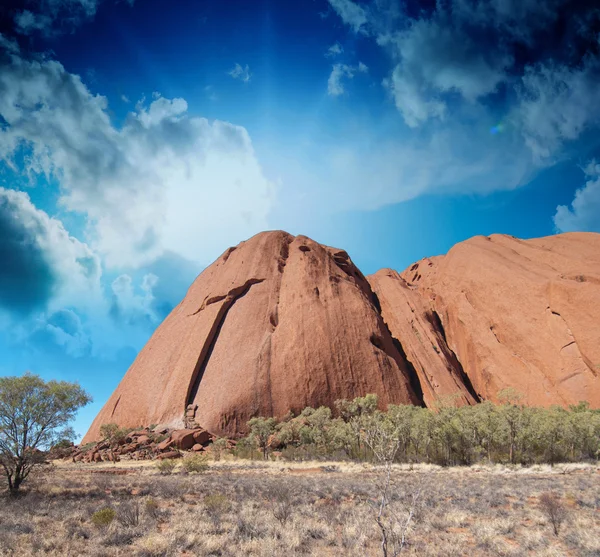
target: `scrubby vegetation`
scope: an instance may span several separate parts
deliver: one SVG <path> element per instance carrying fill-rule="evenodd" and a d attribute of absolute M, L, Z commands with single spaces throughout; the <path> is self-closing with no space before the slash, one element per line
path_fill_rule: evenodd
<path fill-rule="evenodd" d="M 21 497 L 0 498 L 0 555 L 26 556 L 36 554 L 60 557 L 67 555 L 115 556 L 128 555 L 135 557 L 197 555 L 220 557 L 289 555 L 348 556 L 383 556 L 376 512 L 381 476 L 380 467 L 361 463 L 285 463 L 259 460 L 252 463 L 225 455 L 203 475 L 185 474 L 179 465 L 173 474 L 163 477 L 151 463 L 85 464 L 62 463 L 46 469 L 44 478 L 34 477 Z M 398 517 L 389 535 L 389 555 L 393 555 L 394 540 L 405 539 L 401 554 L 422 557 L 496 556 L 513 557 L 522 556 L 551 557 L 567 555 L 590 557 L 600 554 L 600 488 L 597 465 L 584 464 L 535 465 L 531 467 L 509 466 L 440 467 L 426 464 L 395 464 L 392 468 L 393 481 L 389 499 L 389 515 Z M 413 517 L 404 529 L 410 509 Z"/>
<path fill-rule="evenodd" d="M 238 456 L 267 458 L 271 455 L 290 460 L 323 459 L 378 461 L 376 445 L 384 440 L 394 452 L 392 461 L 410 463 L 432 463 L 444 466 L 473 464 L 482 462 L 524 464 L 588 461 L 598 459 L 600 448 L 600 411 L 590 409 L 586 402 L 565 409 L 560 407 L 543 408 L 529 407 L 521 404 L 519 394 L 510 389 L 501 393 L 501 404 L 486 402 L 473 406 L 457 406 L 452 398 L 441 401 L 432 409 L 406 405 L 390 405 L 386 412 L 377 410 L 377 396 L 369 395 L 349 401 L 337 401 L 335 414 L 328 408 L 306 408 L 297 417 L 290 414 L 280 421 L 269 418 L 254 418 L 249 423 L 250 435 L 238 442 L 235 452 Z"/>

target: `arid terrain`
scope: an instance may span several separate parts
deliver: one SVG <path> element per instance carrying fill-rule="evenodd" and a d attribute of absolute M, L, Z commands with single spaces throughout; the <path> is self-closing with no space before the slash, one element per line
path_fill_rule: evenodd
<path fill-rule="evenodd" d="M 165 555 L 266 556 L 290 554 L 319 555 L 382 555 L 380 531 L 375 520 L 381 470 L 368 464 L 227 460 L 209 463 L 209 469 L 199 474 L 184 473 L 181 459 L 172 474 L 161 475 L 154 462 L 134 462 L 90 464 L 56 462 L 31 479 L 24 496 L 0 500 L 0 555 L 109 555 L 161 556 Z M 527 468 L 498 466 L 442 468 L 428 465 L 395 465 L 392 470 L 391 504 L 386 519 L 390 527 L 407 538 L 401 555 L 439 556 L 486 555 L 511 556 L 600 556 L 600 466 L 587 464 L 563 464 L 552 467 L 545 465 Z M 548 507 L 542 503 L 547 493 L 555 493 L 557 536 Z M 411 510 L 412 516 L 408 528 L 403 528 Z"/>

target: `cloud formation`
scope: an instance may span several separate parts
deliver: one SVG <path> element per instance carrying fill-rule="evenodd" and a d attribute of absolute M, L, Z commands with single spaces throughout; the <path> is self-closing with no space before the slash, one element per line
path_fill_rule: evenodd
<path fill-rule="evenodd" d="M 358 4 L 350 0 L 328 0 L 330 5 L 341 18 L 343 22 L 351 27 L 355 33 L 360 32 L 367 23 L 367 15 L 365 10 Z"/>
<path fill-rule="evenodd" d="M 102 0 L 25 0 L 18 9 L 12 11 L 14 25 L 16 32 L 22 35 L 29 35 L 37 33 L 47 37 L 70 32 L 83 23 L 94 18 Z M 125 0 L 128 5 L 132 6 L 135 0 Z M 116 4 L 120 0 L 114 0 Z"/>
<path fill-rule="evenodd" d="M 554 224 L 559 232 L 583 231 L 596 232 L 600 232 L 600 163 L 592 159 L 583 170 L 587 180 L 584 186 L 576 192 L 570 207 L 562 205 L 557 207 L 556 213 L 554 216 Z"/>
<path fill-rule="evenodd" d="M 332 7 L 353 32 L 360 32 L 371 37 L 393 57 L 394 64 L 384 83 L 408 127 L 416 128 L 432 121 L 445 122 L 453 113 L 462 114 L 456 107 L 475 103 L 489 107 L 504 107 L 504 118 L 520 129 L 525 142 L 538 162 L 554 156 L 565 141 L 577 138 L 585 127 L 596 124 L 600 116 L 600 98 L 595 92 L 600 75 L 599 46 L 597 31 L 600 20 L 600 7 L 593 8 L 584 0 L 515 1 L 493 0 L 452 0 L 438 3 L 433 7 L 411 12 L 409 3 L 375 0 L 362 5 L 348 0 L 330 1 Z M 360 26 L 350 14 L 360 13 Z"/>
<path fill-rule="evenodd" d="M 332 70 L 328 80 L 328 86 L 327 91 L 330 96 L 339 96 L 345 93 L 345 89 L 343 83 L 344 78 L 352 79 L 357 73 L 364 73 L 368 72 L 368 68 L 364 63 L 360 62 L 355 66 L 340 63 L 332 65 Z"/>
<path fill-rule="evenodd" d="M 14 50 L 5 50 L 0 61 L 0 114 L 7 124 L 0 132 L 0 159 L 16 168 L 16 155 L 25 154 L 26 170 L 32 178 L 38 175 L 56 178 L 61 186 L 61 206 L 87 217 L 87 233 L 91 247 L 101 255 L 109 267 L 135 267 L 148 263 L 168 249 L 192 260 L 208 262 L 219 254 L 224 243 L 233 243 L 267 227 L 266 219 L 272 205 L 273 187 L 265 177 L 257 160 L 247 130 L 229 123 L 188 116 L 186 100 L 180 98 L 166 99 L 155 93 L 151 102 L 139 101 L 120 129 L 110 121 L 107 98 L 91 93 L 78 75 L 68 73 L 60 63 L 46 59 L 26 59 Z"/>
<path fill-rule="evenodd" d="M 141 294 L 135 292 L 133 281 L 131 276 L 127 274 L 121 275 L 114 280 L 111 285 L 112 295 L 112 300 L 110 312 L 112 317 L 121 324 L 136 325 L 141 325 L 146 326 L 152 330 L 160 322 L 160 318 L 155 309 L 156 300 L 153 291 L 159 281 L 158 277 L 151 273 L 147 273 L 143 278 L 140 286 Z"/>
<path fill-rule="evenodd" d="M 242 82 L 247 83 L 251 80 L 252 75 L 250 72 L 249 66 L 246 64 L 244 68 L 238 63 L 236 63 L 233 69 L 228 72 L 228 73 L 232 78 L 241 80 Z"/>
<path fill-rule="evenodd" d="M 337 42 L 330 46 L 325 54 L 326 57 L 330 58 L 334 58 L 339 55 L 343 53 L 344 51 L 343 47 L 338 43 L 340 42 Z"/>
<path fill-rule="evenodd" d="M 0 188 L 0 284 L 0 306 L 11 312 L 24 315 L 36 310 L 44 310 L 52 300 L 54 305 L 71 302 L 81 296 L 92 298 L 99 295 L 100 265 L 98 257 L 83 243 L 69 235 L 60 221 L 49 217 L 46 213 L 35 208 L 26 193 Z"/>

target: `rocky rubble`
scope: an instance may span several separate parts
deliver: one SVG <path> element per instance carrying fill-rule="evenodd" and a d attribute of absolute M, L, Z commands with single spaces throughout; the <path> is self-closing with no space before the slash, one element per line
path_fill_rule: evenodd
<path fill-rule="evenodd" d="M 185 451 L 198 452 L 210 452 L 212 442 L 217 438 L 202 428 L 171 430 L 161 425 L 152 428 L 139 429 L 128 433 L 112 443 L 107 440 L 62 449 L 51 457 L 85 463 L 104 462 L 118 462 L 125 459 L 132 460 L 143 460 L 180 458 Z M 235 441 L 228 441 L 229 448 L 234 445 Z"/>

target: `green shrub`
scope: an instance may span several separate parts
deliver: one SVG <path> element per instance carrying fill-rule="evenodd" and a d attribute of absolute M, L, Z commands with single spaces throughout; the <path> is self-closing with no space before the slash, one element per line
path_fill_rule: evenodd
<path fill-rule="evenodd" d="M 174 460 L 170 459 L 164 459 L 156 461 L 156 467 L 162 475 L 168 475 L 172 474 L 177 464 Z"/>
<path fill-rule="evenodd" d="M 92 514 L 91 519 L 92 523 L 96 526 L 102 528 L 109 526 L 112 523 L 116 516 L 116 511 L 110 507 L 106 507 L 99 510 Z"/>
<path fill-rule="evenodd" d="M 160 516 L 159 505 L 157 501 L 153 497 L 149 497 L 145 500 L 144 509 L 146 514 L 152 518 L 156 519 Z"/>
<path fill-rule="evenodd" d="M 209 467 L 206 456 L 199 454 L 193 454 L 183 460 L 182 465 L 185 472 L 190 473 L 203 473 L 207 471 Z"/>
<path fill-rule="evenodd" d="M 212 494 L 204 497 L 204 505 L 207 513 L 216 528 L 218 527 L 222 519 L 222 515 L 229 511 L 231 507 L 231 504 L 229 500 L 225 495 L 219 494 Z"/>

